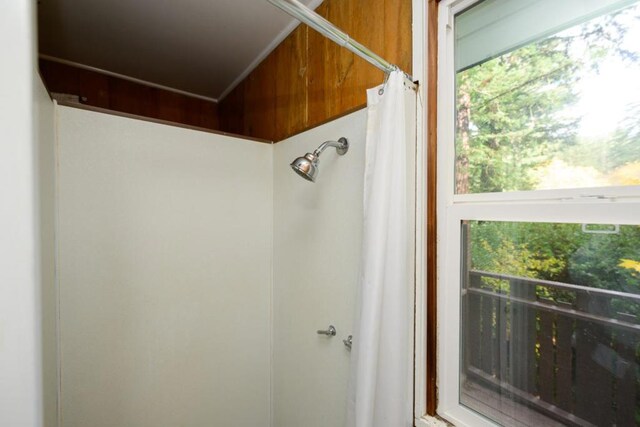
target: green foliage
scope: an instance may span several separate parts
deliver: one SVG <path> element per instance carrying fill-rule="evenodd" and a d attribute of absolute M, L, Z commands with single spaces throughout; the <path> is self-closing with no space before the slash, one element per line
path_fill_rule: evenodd
<path fill-rule="evenodd" d="M 570 255 L 568 273 L 570 283 L 585 285 L 605 289 L 617 290 L 632 293 L 640 293 L 640 280 L 633 275 L 633 271 L 620 265 L 622 259 L 640 259 L 640 226 L 621 226 L 619 234 L 591 234 L 589 239 L 584 241 L 578 249 Z"/>
<path fill-rule="evenodd" d="M 458 114 L 468 114 L 469 119 L 468 128 L 459 125 L 456 140 L 458 156 L 466 157 L 473 170 L 467 172 L 470 192 L 493 192 L 532 189 L 530 171 L 545 161 L 549 155 L 574 142 L 577 118 L 563 117 L 558 114 L 577 99 L 573 89 L 579 65 L 567 53 L 569 41 L 559 38 L 551 38 L 527 46 L 489 61 L 458 74 L 457 81 L 459 97 Z"/>
<path fill-rule="evenodd" d="M 535 189 L 539 176 L 535 170 L 547 166 L 555 159 L 561 160 L 561 164 L 606 178 L 618 171 L 626 184 L 633 184 L 634 175 L 640 168 L 640 142 L 640 102 L 628 106 L 616 132 L 606 137 L 577 138 L 580 117 L 570 107 L 578 101 L 579 78 L 589 73 L 597 73 L 601 65 L 612 58 L 634 66 L 640 63 L 639 51 L 633 51 L 622 41 L 630 26 L 640 23 L 640 5 L 599 18 L 556 36 L 538 41 L 457 73 L 456 173 L 458 193 L 498 192 Z M 640 260 L 640 226 L 622 226 L 619 234 L 591 234 L 583 232 L 579 224 L 525 223 L 470 221 L 469 226 L 469 255 L 471 268 L 517 276 L 541 279 L 640 294 L 640 278 L 636 271 L 621 265 L 622 260 Z M 571 302 L 573 295 L 538 287 L 538 295 Z M 485 285 L 505 291 L 506 281 L 485 279 Z M 614 309 L 640 314 L 638 307 L 620 303 Z"/>
<path fill-rule="evenodd" d="M 538 188 L 567 188 L 577 186 L 640 185 L 640 101 L 625 107 L 625 116 L 618 119 L 618 129 L 608 135 L 579 136 L 580 126 L 579 108 L 570 108 L 579 101 L 580 78 L 599 74 L 601 65 L 615 57 L 617 62 L 624 61 L 640 70 L 639 47 L 621 43 L 629 25 L 640 25 L 640 4 L 621 12 L 599 18 L 561 35 L 536 42 L 457 73 L 456 178 L 456 192 L 460 194 L 532 190 Z M 622 292 L 627 295 L 589 298 L 590 292 L 567 290 L 539 283 L 535 287 L 537 297 L 564 303 L 578 303 L 574 307 L 596 314 L 633 322 L 627 314 L 640 319 L 640 306 L 627 294 L 640 294 L 640 225 L 621 225 L 618 233 L 596 233 L 583 231 L 582 224 L 538 223 L 488 221 L 466 221 L 463 242 L 464 258 L 470 269 L 534 279 L 538 279 Z M 509 280 L 483 277 L 481 287 L 502 293 L 510 293 Z M 553 323 L 555 331 L 542 331 L 542 313 L 540 309 L 536 325 L 539 334 L 554 335 L 554 344 L 561 322 Z M 618 340 L 619 329 L 611 328 L 609 338 L 615 351 L 620 351 L 622 340 Z M 578 342 L 586 336 L 584 325 L 576 322 L 572 343 Z M 638 370 L 640 356 L 637 335 L 626 344 L 634 346 L 638 355 L 632 369 Z M 495 316 L 511 316 L 506 323 L 513 321 L 516 311 L 500 313 L 496 307 Z M 540 341 L 536 341 L 535 353 L 540 367 L 542 359 Z M 498 323 L 494 316 L 492 329 L 498 339 Z M 589 327 L 588 333 L 601 331 L 602 326 Z M 514 307 L 514 300 L 498 307 Z M 636 421 L 640 420 L 640 406 L 636 407 Z M 617 19 L 621 13 L 628 13 L 624 19 Z M 627 16 L 636 16 L 635 21 L 630 21 Z M 559 319 L 564 315 L 557 313 L 554 318 Z"/>
<path fill-rule="evenodd" d="M 588 239 L 574 253 L 570 255 L 568 272 L 569 276 L 569 282 L 597 288 L 614 290 L 635 294 L 640 293 L 640 278 L 635 275 L 633 270 L 624 267 L 620 261 L 624 259 L 640 259 L 640 226 L 622 226 L 619 234 L 597 234 Z M 612 300 L 612 311 L 631 314 L 636 316 L 640 315 L 640 305 L 625 299 Z"/>
<path fill-rule="evenodd" d="M 482 270 L 525 277 L 557 281 L 563 281 L 567 279 L 567 254 L 575 252 L 584 238 L 580 230 L 580 226 L 575 224 L 496 222 L 485 222 L 470 222 L 470 233 L 472 245 L 472 268 Z"/>
<path fill-rule="evenodd" d="M 522 277 L 555 280 L 566 271 L 564 239 L 550 241 L 543 240 L 558 229 L 568 229 L 567 225 L 563 224 L 512 223 L 498 222 L 474 222 L 469 223 L 471 247 L 471 263 L 472 269 L 481 270 Z M 501 280 L 484 278 L 484 285 L 492 289 L 508 292 L 508 282 Z M 561 297 L 559 293 L 552 295 L 548 288 L 538 288 L 538 295 L 548 298 Z"/>
<path fill-rule="evenodd" d="M 636 294 L 640 294 L 640 277 L 630 261 L 640 260 L 640 226 L 625 225 L 620 227 L 619 233 L 603 234 L 583 232 L 581 224 L 498 222 L 470 221 L 469 226 L 471 268 L 503 274 L 562 282 L 603 289 L 608 289 Z M 568 302 L 574 302 L 574 295 L 542 286 L 537 289 L 538 296 Z M 613 301 L 612 307 L 614 311 L 640 315 L 640 305 L 622 299 Z M 485 285 L 493 289 L 508 291 L 507 282 L 494 279 L 485 279 Z"/>
<path fill-rule="evenodd" d="M 640 161 L 640 103 L 628 106 L 615 134 L 593 138 L 577 138 L 581 118 L 577 110 L 571 108 L 579 99 L 580 80 L 588 75 L 597 75 L 602 65 L 613 60 L 632 67 L 640 67 L 640 48 L 624 37 L 630 28 L 640 23 L 640 6 L 636 5 L 609 15 L 598 18 L 552 37 L 540 40 L 457 73 L 456 169 L 458 193 L 497 192 L 534 189 L 540 179 L 539 169 L 545 169 L 555 158 L 583 173 L 594 173 L 593 180 L 606 179 L 608 174 L 627 164 Z M 636 183 L 626 176 L 613 181 L 615 185 Z"/>

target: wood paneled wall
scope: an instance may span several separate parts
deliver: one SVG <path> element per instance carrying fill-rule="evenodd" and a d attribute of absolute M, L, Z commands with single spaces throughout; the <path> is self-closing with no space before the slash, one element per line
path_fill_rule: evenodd
<path fill-rule="evenodd" d="M 366 104 L 366 90 L 383 82 L 384 74 L 375 67 L 304 25 L 300 26 L 289 36 L 242 82 L 220 103 L 220 126 L 222 131 L 277 141 L 362 107 Z M 316 11 L 361 43 L 407 72 L 411 72 L 412 54 L 411 0 L 326 0 Z"/>
<path fill-rule="evenodd" d="M 46 60 L 40 60 L 40 71 L 49 91 L 80 96 L 84 104 L 109 110 L 268 140 L 277 141 L 366 106 L 366 90 L 383 82 L 384 74 L 372 65 L 304 25 L 300 25 L 242 82 L 219 104 L 140 84 L 99 73 Z M 412 52 L 411 21 L 411 0 L 325 0 L 316 11 L 361 43 L 407 72 L 411 72 Z"/>
<path fill-rule="evenodd" d="M 40 72 L 49 92 L 61 93 L 80 96 L 82 104 L 94 107 L 182 124 L 214 130 L 219 130 L 218 105 L 213 102 L 140 84 L 88 70 L 46 60 L 40 60 Z"/>
<path fill-rule="evenodd" d="M 437 197 L 438 188 L 437 175 L 437 113 L 438 57 L 438 4 L 439 0 L 428 0 L 428 29 L 427 40 L 428 44 L 427 87 L 427 164 L 425 169 L 427 173 L 426 234 L 427 241 L 426 256 L 427 277 L 426 290 L 426 314 L 427 318 L 426 327 L 426 410 L 428 415 L 436 416 L 438 394 L 437 393 L 437 316 L 437 274 L 438 260 L 437 253 L 438 245 L 437 240 L 438 236 Z"/>

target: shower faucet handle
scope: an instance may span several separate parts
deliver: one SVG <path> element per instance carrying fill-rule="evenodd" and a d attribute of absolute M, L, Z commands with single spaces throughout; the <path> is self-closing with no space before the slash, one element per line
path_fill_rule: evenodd
<path fill-rule="evenodd" d="M 345 339 L 343 339 L 343 344 L 347 347 L 349 351 L 351 351 L 353 343 L 353 336 L 351 335 L 347 335 L 349 336 Z"/>
<path fill-rule="evenodd" d="M 335 327 L 332 325 L 330 325 L 327 330 L 317 330 L 317 334 L 320 335 L 325 335 L 331 337 L 331 336 L 335 336 L 337 332 L 336 331 Z"/>

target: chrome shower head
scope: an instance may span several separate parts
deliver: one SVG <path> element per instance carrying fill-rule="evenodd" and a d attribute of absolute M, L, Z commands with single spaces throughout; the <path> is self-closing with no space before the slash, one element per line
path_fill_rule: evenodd
<path fill-rule="evenodd" d="M 311 153 L 307 153 L 305 156 L 296 158 L 290 165 L 295 172 L 303 178 L 309 181 L 314 182 L 318 171 L 317 164 L 318 158 Z"/>
<path fill-rule="evenodd" d="M 299 175 L 308 181 L 315 182 L 318 172 L 318 166 L 320 154 L 328 147 L 335 147 L 338 154 L 343 155 L 349 150 L 349 144 L 347 138 L 342 137 L 337 141 L 327 141 L 322 144 L 312 153 L 308 153 L 301 157 L 296 158 L 290 165 L 293 170 Z"/>

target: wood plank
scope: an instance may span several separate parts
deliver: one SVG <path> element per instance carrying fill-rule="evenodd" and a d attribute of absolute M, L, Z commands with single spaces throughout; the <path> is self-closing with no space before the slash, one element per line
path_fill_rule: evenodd
<path fill-rule="evenodd" d="M 323 118 L 330 117 L 339 110 L 330 103 L 325 101 L 325 99 L 332 99 L 336 94 L 336 90 L 331 84 L 327 84 L 328 79 L 327 76 L 333 75 L 332 68 L 332 62 L 338 53 L 339 47 L 337 45 L 313 30 L 308 30 L 308 51 L 312 47 L 313 51 L 308 54 L 308 63 L 307 72 L 308 80 L 307 97 L 308 107 L 307 111 L 309 124 L 323 121 Z M 329 2 L 325 1 L 316 10 L 321 16 L 328 17 L 328 12 Z"/>
<path fill-rule="evenodd" d="M 553 338 L 554 340 L 554 315 L 547 311 L 538 311 L 539 320 L 539 327 L 538 340 L 540 347 L 539 374 L 537 387 L 540 398 L 547 403 L 554 403 L 554 399 L 555 377 L 554 373 L 555 367 Z"/>
<path fill-rule="evenodd" d="M 575 393 L 575 415 L 597 425 L 611 425 L 614 419 L 613 404 L 614 389 L 613 376 L 610 371 L 612 350 L 611 345 L 612 328 L 592 322 L 577 320 L 575 335 L 576 340 Z M 580 310 L 600 315 L 609 316 L 608 299 L 595 297 L 585 293 L 578 293 L 577 303 Z"/>
<path fill-rule="evenodd" d="M 398 15 L 398 1 L 392 0 L 396 8 L 389 7 L 385 1 L 378 1 L 378 7 L 371 7 L 371 0 L 352 0 L 348 2 L 351 6 L 349 11 L 352 16 L 357 16 L 360 10 L 368 10 L 366 14 L 357 19 L 345 22 L 344 26 L 349 28 L 348 33 L 352 34 L 353 38 L 368 47 L 375 46 L 380 47 L 372 50 L 391 62 L 395 62 L 386 51 L 387 38 L 396 39 L 396 34 L 390 35 L 387 26 L 387 17 Z M 365 104 L 367 101 L 366 90 L 384 82 L 385 73 L 358 56 L 354 55 L 351 72 L 342 83 L 344 95 L 342 108 L 349 108 L 355 105 Z M 399 23 L 394 19 L 394 24 Z"/>
<path fill-rule="evenodd" d="M 465 297 L 466 307 L 466 320 L 464 323 L 466 339 L 465 358 L 467 366 L 472 366 L 477 368 L 481 368 L 481 359 L 482 333 L 481 329 L 482 319 L 482 301 L 480 296 L 476 294 L 467 293 Z M 480 284 L 480 276 L 472 276 L 470 279 L 472 280 L 471 287 L 478 287 Z"/>
<path fill-rule="evenodd" d="M 309 79 L 315 82 L 314 91 L 309 93 L 311 105 L 316 107 L 309 109 L 309 124 L 313 125 L 315 123 L 337 115 L 342 111 L 349 108 L 350 104 L 346 101 L 350 95 L 348 82 L 353 82 L 351 75 L 355 59 L 355 55 L 312 29 L 309 33 L 309 58 L 314 59 L 309 70 Z M 337 1 L 331 0 L 324 3 L 325 8 L 319 10 L 328 20 L 344 30 L 349 31 L 344 25 L 350 21 L 350 16 L 354 13 L 353 0 L 347 1 Z M 360 19 L 369 12 L 369 7 L 359 12 L 353 19 Z M 370 8 L 374 8 L 380 0 L 373 0 Z"/>
<path fill-rule="evenodd" d="M 493 347 L 492 343 L 493 337 L 494 302 L 493 298 L 486 296 L 482 296 L 481 311 L 481 326 L 482 330 L 481 349 L 481 370 L 489 375 L 493 375 Z"/>
<path fill-rule="evenodd" d="M 221 130 L 237 131 L 238 123 L 242 122 L 244 131 L 254 136 L 259 136 L 277 141 L 363 106 L 366 102 L 366 89 L 377 86 L 383 82 L 384 73 L 362 59 L 316 32 L 303 25 L 295 31 L 248 76 L 243 87 L 234 89 L 221 103 Z M 317 8 L 316 12 L 389 61 L 398 65 L 405 71 L 410 72 L 412 45 L 411 0 L 327 0 Z M 279 80 L 273 92 L 277 99 L 277 107 L 261 101 L 261 93 L 255 93 L 267 87 L 266 76 Z M 275 122 L 275 126 L 265 123 L 259 112 Z M 288 81 L 287 76 L 296 80 L 292 86 L 286 87 Z M 239 110 L 244 112 L 242 119 L 237 116 Z M 305 79 L 299 78 L 297 73 L 304 73 Z M 305 86 L 297 86 L 304 80 Z"/>
<path fill-rule="evenodd" d="M 404 71 L 412 74 L 412 3 L 408 2 L 393 0 L 385 0 L 384 12 L 384 24 L 383 57 L 398 66 Z"/>
<path fill-rule="evenodd" d="M 573 412 L 573 380 L 572 376 L 573 368 L 573 350 L 572 339 L 574 332 L 574 320 L 568 316 L 558 315 L 555 322 L 556 328 L 556 379 L 555 402 L 558 407 L 569 413 Z M 565 304 L 570 307 L 570 304 Z"/>
<path fill-rule="evenodd" d="M 497 306 L 497 312 L 498 336 L 497 338 L 499 342 L 498 364 L 498 368 L 496 375 L 499 380 L 508 381 L 509 373 L 509 361 L 508 357 L 509 347 L 509 335 L 508 331 L 510 307 L 510 303 L 504 300 L 500 299 L 496 302 Z"/>
<path fill-rule="evenodd" d="M 157 110 L 155 115 L 158 119 L 176 122 L 184 122 L 186 119 L 186 101 L 183 97 L 176 93 L 170 92 L 155 93 L 155 101 Z"/>
<path fill-rule="evenodd" d="M 502 425 L 511 427 L 516 426 L 538 427 L 555 426 L 596 427 L 595 425 L 542 400 L 507 383 L 499 380 L 475 368 L 470 368 L 471 381 L 467 382 L 461 392 L 461 402 L 484 414 L 493 420 L 497 421 Z M 478 397 L 484 395 L 479 401 L 473 402 L 469 398 Z M 481 401 L 480 407 L 476 406 Z"/>
<path fill-rule="evenodd" d="M 218 130 L 220 129 L 218 104 L 204 100 L 194 98 L 186 97 L 186 111 L 184 116 L 186 124 L 191 124 L 195 126 L 205 127 L 214 130 Z"/>
<path fill-rule="evenodd" d="M 640 411 L 638 404 L 638 367 L 636 351 L 640 342 L 640 336 L 625 330 L 615 330 L 615 348 L 617 355 L 615 365 L 616 382 L 615 393 L 615 404 L 616 410 L 615 421 L 615 425 L 620 427 L 625 426 L 637 426 L 636 413 Z"/>
<path fill-rule="evenodd" d="M 437 46 L 438 32 L 437 4 L 435 0 L 428 0 L 428 26 L 427 41 L 428 47 L 427 80 L 427 101 L 426 116 L 427 132 L 426 188 L 427 194 L 426 223 L 426 266 L 427 272 L 426 295 L 427 318 L 426 335 L 426 409 L 428 415 L 435 416 L 437 405 L 437 294 L 437 227 L 438 223 L 437 212 L 437 73 L 438 63 Z"/>
<path fill-rule="evenodd" d="M 127 114 L 215 130 L 220 129 L 218 118 L 218 107 L 216 103 L 198 98 L 141 84 L 68 65 L 46 60 L 40 60 L 39 64 L 42 77 L 48 90 L 52 93 L 58 93 L 76 96 L 80 99 L 80 104 Z"/>
<path fill-rule="evenodd" d="M 156 89 L 148 86 L 144 86 L 128 81 L 109 77 L 109 104 L 108 108 L 113 110 L 131 114 L 149 117 L 158 117 L 158 111 L 155 93 Z"/>
<path fill-rule="evenodd" d="M 495 298 L 494 303 L 494 318 L 493 331 L 491 343 L 492 351 L 492 369 L 493 373 L 498 380 L 502 380 L 507 378 L 508 357 L 507 359 L 508 346 L 507 344 L 509 339 L 508 334 L 508 302 L 499 298 Z M 473 275 L 479 279 L 482 280 L 480 276 Z"/>
<path fill-rule="evenodd" d="M 480 328 L 481 322 L 481 308 L 482 306 L 481 299 L 478 295 L 468 294 L 467 297 L 468 308 L 467 306 L 468 319 L 465 325 L 467 340 L 467 345 L 465 349 L 467 366 L 473 366 L 477 368 L 481 368 L 481 332 Z"/>
<path fill-rule="evenodd" d="M 237 86 L 227 95 L 226 102 L 220 103 L 219 112 L 220 124 L 220 128 L 232 133 L 241 134 L 244 132 L 244 114 L 245 102 L 244 87 L 246 80 L 243 81 Z"/>
<path fill-rule="evenodd" d="M 243 134 L 249 136 L 273 140 L 276 135 L 276 81 L 278 77 L 275 65 L 275 56 L 269 55 L 249 76 L 245 82 L 244 89 L 245 96 L 244 115 L 244 129 Z"/>
<path fill-rule="evenodd" d="M 155 123 L 170 126 L 219 135 L 222 135 L 234 138 L 238 138 L 244 140 L 251 140 L 260 143 L 272 144 L 273 141 L 258 138 L 254 138 L 238 134 L 233 134 L 216 130 L 180 123 L 172 122 L 164 120 L 135 115 L 87 105 L 64 101 L 60 101 L 59 105 L 105 114 L 137 120 L 146 121 L 151 123 Z"/>
<path fill-rule="evenodd" d="M 280 140 L 301 130 L 308 126 L 308 94 L 307 90 L 308 82 L 307 64 L 308 60 L 307 36 L 309 30 L 307 26 L 299 26 L 273 53 L 277 73 L 275 93 L 275 113 L 276 121 L 275 140 Z M 291 112 L 291 105 L 296 105 L 295 114 Z"/>
<path fill-rule="evenodd" d="M 512 302 L 510 304 L 510 364 L 509 368 L 510 380 L 510 384 L 523 391 L 533 394 L 535 393 L 535 384 L 536 362 L 535 354 L 536 324 L 535 310 L 521 303 Z M 515 280 L 510 280 L 510 292 L 511 296 L 522 299 L 532 301 L 536 300 L 535 293 L 535 287 L 523 281 Z"/>
<path fill-rule="evenodd" d="M 42 77 L 48 90 L 51 92 L 75 95 L 82 99 L 82 103 L 93 106 L 103 108 L 109 108 L 109 77 L 105 75 L 74 67 L 46 60 L 39 60 L 39 66 Z"/>

